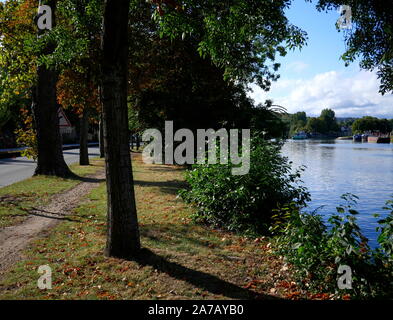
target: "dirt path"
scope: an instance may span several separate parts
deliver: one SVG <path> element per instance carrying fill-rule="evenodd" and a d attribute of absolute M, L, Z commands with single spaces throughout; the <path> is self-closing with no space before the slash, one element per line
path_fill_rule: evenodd
<path fill-rule="evenodd" d="M 98 187 L 100 183 L 100 179 L 104 178 L 105 174 L 101 171 L 85 179 L 88 180 L 81 183 L 69 190 L 54 196 L 49 204 L 43 207 L 35 208 L 30 211 L 31 216 L 21 224 L 0 229 L 0 278 L 5 271 L 17 261 L 21 259 L 21 251 L 33 240 L 43 235 L 61 221 L 67 219 L 67 215 L 72 213 L 72 209 L 76 208 L 84 197 L 93 189 Z"/>

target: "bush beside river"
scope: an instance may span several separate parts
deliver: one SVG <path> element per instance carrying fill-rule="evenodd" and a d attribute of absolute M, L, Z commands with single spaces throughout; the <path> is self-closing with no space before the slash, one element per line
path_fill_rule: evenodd
<path fill-rule="evenodd" d="M 367 238 L 362 234 L 356 218 L 359 212 L 354 209 L 358 197 L 347 193 L 342 196 L 343 204 L 337 205 L 336 211 L 325 221 L 316 211 L 309 213 L 305 208 L 310 196 L 306 188 L 300 184 L 301 173 L 304 169 L 291 170 L 291 162 L 280 154 L 281 143 L 268 142 L 257 137 L 251 140 L 251 164 L 249 174 L 244 176 L 232 176 L 231 165 L 196 165 L 185 175 L 190 187 L 180 192 L 184 200 L 194 205 L 196 211 L 192 216 L 194 220 L 214 227 L 251 235 L 268 235 L 273 237 L 275 252 L 286 257 L 287 262 L 294 268 L 300 286 L 312 292 L 322 292 L 340 297 L 365 298 L 378 298 L 391 296 L 393 289 L 393 201 L 388 201 L 384 208 L 388 213 L 386 217 L 378 221 L 378 247 L 370 248 Z M 338 270 L 341 266 L 349 266 L 352 273 L 352 289 L 339 290 L 336 283 L 340 277 Z"/>

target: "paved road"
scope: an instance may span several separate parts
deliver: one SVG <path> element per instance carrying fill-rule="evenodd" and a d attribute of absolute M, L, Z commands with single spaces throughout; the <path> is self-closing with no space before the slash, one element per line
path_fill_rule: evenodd
<path fill-rule="evenodd" d="M 36 166 L 35 162 L 24 157 L 16 157 L 18 158 L 4 159 L 0 159 L 0 187 L 6 186 L 19 181 L 23 180 L 32 176 L 34 172 Z M 79 161 L 79 149 L 72 149 L 68 150 L 63 150 L 65 161 L 69 164 L 75 163 Z M 95 147 L 91 147 L 89 150 L 89 157 L 95 157 L 99 156 L 99 148 Z"/>

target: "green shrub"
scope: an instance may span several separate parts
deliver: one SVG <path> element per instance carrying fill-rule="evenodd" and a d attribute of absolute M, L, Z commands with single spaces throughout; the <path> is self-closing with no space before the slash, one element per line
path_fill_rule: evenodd
<path fill-rule="evenodd" d="M 271 228 L 274 233 L 279 234 L 275 248 L 278 254 L 284 255 L 289 263 L 295 267 L 297 278 L 305 288 L 317 291 L 323 291 L 327 288 L 320 288 L 321 283 L 324 284 L 333 282 L 330 278 L 334 276 L 334 265 L 326 255 L 327 241 L 326 233 L 327 229 L 323 221 L 321 216 L 315 212 L 309 213 L 301 212 L 297 206 L 292 205 L 282 208 L 274 215 L 274 219 L 280 222 L 275 222 Z M 283 217 L 288 219 L 287 223 L 282 223 Z"/>
<path fill-rule="evenodd" d="M 376 230 L 380 232 L 378 239 L 380 246 L 378 250 L 378 255 L 384 260 L 389 260 L 390 263 L 393 263 L 392 258 L 393 260 L 393 200 L 386 201 L 386 206 L 382 208 L 390 212 L 385 218 L 378 221 L 379 225 Z M 374 215 L 377 217 L 380 215 Z"/>
<path fill-rule="evenodd" d="M 193 217 L 196 221 L 205 223 L 216 227 L 223 228 L 233 231 L 240 231 L 248 233 L 263 233 L 268 231 L 274 209 L 286 203 L 295 202 L 302 207 L 309 199 L 309 195 L 305 188 L 298 185 L 302 168 L 292 172 L 291 163 L 280 154 L 282 143 L 268 142 L 258 136 L 251 139 L 250 162 L 250 169 L 247 175 L 232 175 L 231 171 L 233 164 L 195 165 L 186 173 L 186 179 L 189 185 L 188 190 L 183 190 L 179 193 L 185 201 L 194 205 L 197 209 Z"/>
<path fill-rule="evenodd" d="M 353 209 L 356 204 L 357 197 L 347 193 L 342 197 L 346 202 L 336 208 L 337 213 L 330 216 L 326 225 L 321 216 L 315 212 L 309 213 L 300 211 L 297 207 L 289 206 L 279 209 L 273 219 L 279 221 L 270 228 L 278 234 L 276 246 L 277 253 L 285 256 L 288 262 L 295 267 L 295 272 L 300 284 L 311 291 L 329 293 L 333 293 L 340 297 L 346 294 L 356 298 L 369 298 L 390 297 L 393 293 L 392 241 L 393 237 L 393 210 L 392 201 L 388 201 L 385 209 L 392 210 L 385 219 L 380 220 L 378 229 L 380 233 L 378 240 L 380 246 L 375 249 L 371 249 L 368 244 L 368 239 L 362 235 L 356 219 L 357 211 Z M 338 269 L 340 265 L 348 265 L 352 271 L 352 289 L 339 290 L 337 282 L 339 276 Z"/>

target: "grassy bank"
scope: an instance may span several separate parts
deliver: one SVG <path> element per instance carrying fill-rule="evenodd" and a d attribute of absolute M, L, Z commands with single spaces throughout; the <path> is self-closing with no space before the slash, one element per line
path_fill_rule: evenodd
<path fill-rule="evenodd" d="M 193 224 L 188 218 L 192 210 L 177 197 L 177 191 L 184 183 L 182 170 L 172 166 L 143 164 L 138 154 L 133 160 L 137 203 L 142 244 L 144 249 L 140 256 L 133 261 L 127 261 L 103 257 L 106 235 L 106 216 L 105 185 L 93 190 L 89 197 L 74 213 L 73 218 L 58 225 L 46 238 L 34 242 L 26 252 L 26 259 L 9 272 L 0 284 L 0 299 L 225 299 L 232 298 L 236 299 L 259 298 L 264 299 L 287 298 L 298 298 L 304 296 L 291 281 L 289 270 L 280 257 L 273 256 L 268 239 L 249 239 L 226 232 L 214 230 Z M 52 290 L 42 291 L 37 288 L 38 266 L 47 264 L 52 268 L 53 284 Z"/>
<path fill-rule="evenodd" d="M 67 179 L 45 176 L 37 176 L 13 184 L 2 188 L 0 188 L 0 228 L 16 224 L 21 222 L 28 217 L 28 213 L 29 209 L 38 207 L 46 204 L 53 195 L 68 190 L 82 181 L 78 179 Z M 80 166 L 75 164 L 70 166 L 71 170 L 80 177 L 95 173 L 100 165 L 103 165 L 98 161 L 91 161 L 91 166 Z"/>

